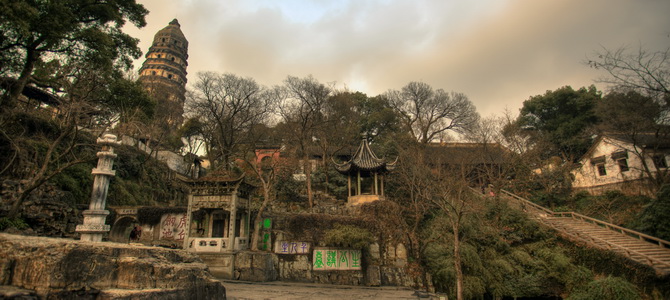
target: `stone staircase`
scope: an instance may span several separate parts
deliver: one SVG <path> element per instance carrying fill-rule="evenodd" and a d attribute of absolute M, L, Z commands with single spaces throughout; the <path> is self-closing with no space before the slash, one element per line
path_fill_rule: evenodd
<path fill-rule="evenodd" d="M 570 239 L 603 249 L 613 251 L 640 263 L 651 266 L 659 275 L 670 275 L 670 242 L 638 232 L 573 212 L 554 212 L 502 189 L 501 196 L 509 201 L 512 206 L 528 213 L 531 217 L 563 234 Z"/>

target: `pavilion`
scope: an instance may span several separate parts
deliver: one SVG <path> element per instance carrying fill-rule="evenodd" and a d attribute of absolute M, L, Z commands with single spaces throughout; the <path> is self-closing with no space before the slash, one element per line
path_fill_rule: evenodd
<path fill-rule="evenodd" d="M 348 205 L 356 205 L 384 199 L 384 183 L 385 175 L 396 167 L 397 159 L 390 163 L 383 159 L 378 158 L 371 149 L 367 139 L 363 139 L 358 148 L 350 160 L 341 164 L 335 163 L 335 167 L 340 173 L 348 176 Z M 355 185 L 352 186 L 352 178 L 355 178 Z"/>

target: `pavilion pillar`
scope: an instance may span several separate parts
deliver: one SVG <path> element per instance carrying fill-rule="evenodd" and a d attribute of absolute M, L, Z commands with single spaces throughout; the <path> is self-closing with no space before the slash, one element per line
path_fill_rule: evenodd
<path fill-rule="evenodd" d="M 384 196 L 384 182 L 385 176 L 383 175 L 381 175 L 381 196 Z"/>
<path fill-rule="evenodd" d="M 374 193 L 375 195 L 379 195 L 378 186 L 378 175 L 376 171 L 374 174 Z"/>
<path fill-rule="evenodd" d="M 347 177 L 348 181 L 347 184 L 348 182 L 347 188 L 348 186 L 348 197 L 351 197 L 352 195 L 351 188 L 352 190 L 351 181 L 351 175 L 348 175 Z"/>
<path fill-rule="evenodd" d="M 357 175 L 357 188 L 356 195 L 361 195 L 361 177 L 360 170 L 358 170 Z"/>

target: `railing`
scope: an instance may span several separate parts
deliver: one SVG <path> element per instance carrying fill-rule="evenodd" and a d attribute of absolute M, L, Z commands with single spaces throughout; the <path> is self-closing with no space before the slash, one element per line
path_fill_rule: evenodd
<path fill-rule="evenodd" d="M 504 194 L 513 198 L 514 198 L 522 203 L 522 204 L 530 206 L 536 209 L 553 216 L 555 213 L 551 210 L 542 206 L 532 202 L 526 199 L 516 195 L 506 190 L 502 189 L 500 191 Z"/>
<path fill-rule="evenodd" d="M 639 232 L 600 220 L 596 219 L 574 212 L 555 212 L 549 209 L 539 205 L 505 190 L 501 190 L 502 193 L 536 209 L 540 210 L 554 217 L 566 217 L 566 216 L 606 228 L 611 230 L 615 230 L 621 233 L 644 241 L 657 243 L 661 247 L 670 248 L 670 242 L 665 240 L 661 239 Z"/>
<path fill-rule="evenodd" d="M 214 237 L 208 238 L 191 238 L 189 244 L 189 248 L 196 252 L 207 252 L 214 253 L 223 252 L 230 249 L 228 243 L 230 238 Z M 249 237 L 235 237 L 234 242 L 235 244 L 233 250 L 245 250 L 249 248 Z"/>
<path fill-rule="evenodd" d="M 245 250 L 249 248 L 249 238 L 247 237 L 235 237 L 235 250 Z"/>
<path fill-rule="evenodd" d="M 568 217 L 611 230 L 616 231 L 624 235 L 639 239 L 646 242 L 654 242 L 663 248 L 670 248 L 670 242 L 642 233 L 616 225 L 573 212 L 555 212 L 505 190 L 500 190 L 503 194 L 520 202 L 523 207 L 527 205 L 541 212 L 554 217 Z M 650 265 L 662 265 L 665 267 L 670 267 L 670 262 L 663 261 L 649 255 L 610 242 L 587 234 L 582 234 L 561 228 L 552 223 L 547 220 L 541 220 L 541 222 L 564 234 L 571 236 L 584 242 L 596 245 L 607 245 L 602 247 L 613 251 L 618 250 L 628 257 L 635 260 L 633 256 L 641 257 Z"/>
<path fill-rule="evenodd" d="M 213 237 L 209 238 L 192 238 L 190 242 L 189 241 L 190 247 L 188 247 L 192 249 L 196 252 L 221 252 L 224 250 L 228 249 L 227 244 L 227 238 L 222 238 Z"/>
<path fill-rule="evenodd" d="M 546 224 L 558 231 L 571 236 L 580 240 L 587 243 L 591 243 L 597 245 L 600 243 L 606 245 L 606 249 L 614 251 L 617 249 L 623 252 L 628 257 L 632 259 L 634 254 L 646 260 L 649 265 L 658 264 L 663 265 L 666 267 L 670 267 L 670 262 L 663 261 L 643 253 L 639 252 L 635 250 L 629 249 L 623 246 L 612 243 L 606 240 L 591 236 L 587 234 L 581 234 L 569 231 L 559 227 L 548 223 Z"/>

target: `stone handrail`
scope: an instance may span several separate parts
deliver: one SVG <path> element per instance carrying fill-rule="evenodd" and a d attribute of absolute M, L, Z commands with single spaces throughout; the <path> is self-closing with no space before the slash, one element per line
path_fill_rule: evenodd
<path fill-rule="evenodd" d="M 589 217 L 578 213 L 572 212 L 555 212 L 554 215 L 560 215 L 558 216 L 569 215 L 571 218 L 580 220 L 612 230 L 616 230 L 623 234 L 626 234 L 644 241 L 652 241 L 656 243 L 661 247 L 670 248 L 670 242 L 662 239 L 658 238 L 639 232 L 629 229 L 613 224 Z"/>
<path fill-rule="evenodd" d="M 605 240 L 591 236 L 583 234 L 575 233 L 570 232 L 561 228 L 548 224 L 548 225 L 556 230 L 575 237 L 585 242 L 598 242 L 603 243 L 607 245 L 606 249 L 612 250 L 615 248 L 623 251 L 627 257 L 631 257 L 635 255 L 642 257 L 647 260 L 650 265 L 655 263 L 664 265 L 670 267 L 670 263 L 666 262 L 650 256 L 646 254 L 615 244 Z"/>
<path fill-rule="evenodd" d="M 544 212 L 553 216 L 554 212 L 553 211 L 549 209 L 539 205 L 519 196 L 508 191 L 503 189 L 499 190 L 506 195 L 516 199 L 526 205 L 528 205 L 536 209 Z"/>
<path fill-rule="evenodd" d="M 615 229 L 621 233 L 626 234 L 641 240 L 649 241 L 653 241 L 661 247 L 670 248 L 670 242 L 662 239 L 629 229 L 613 224 L 600 220 L 595 219 L 575 212 L 555 212 L 505 190 L 501 190 L 504 194 L 514 198 L 524 203 L 551 215 L 557 217 L 562 217 L 569 216 L 574 219 L 578 219 L 587 222 L 613 230 Z"/>
<path fill-rule="evenodd" d="M 216 253 L 228 249 L 227 238 L 217 237 L 204 237 L 200 238 L 189 238 L 189 250 L 196 252 L 212 252 Z"/>

